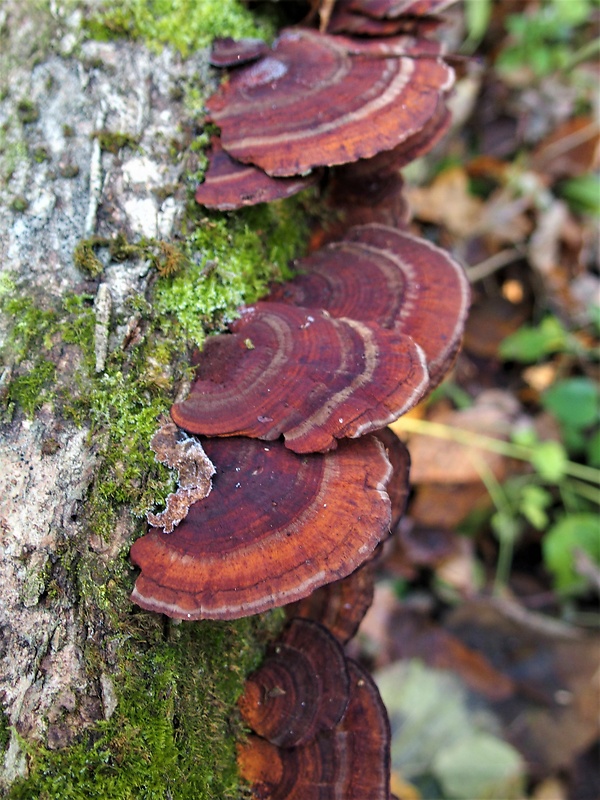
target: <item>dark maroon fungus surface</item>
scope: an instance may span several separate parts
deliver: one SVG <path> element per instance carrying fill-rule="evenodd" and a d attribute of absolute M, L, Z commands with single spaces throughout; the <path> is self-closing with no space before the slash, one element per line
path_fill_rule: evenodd
<path fill-rule="evenodd" d="M 338 439 L 358 437 L 382 427 L 415 405 L 429 386 L 423 352 L 410 338 L 397 330 L 387 330 L 374 323 L 342 318 L 334 319 L 325 311 L 271 302 L 262 302 L 243 309 L 241 318 L 231 325 L 232 333 L 209 337 L 199 359 L 196 380 L 187 399 L 172 406 L 171 414 L 175 423 L 189 432 L 211 436 L 249 436 L 271 441 L 283 434 L 286 446 L 296 452 L 322 452 L 334 448 Z"/>
<path fill-rule="evenodd" d="M 239 701 L 239 708 L 245 723 L 256 733 L 279 747 L 291 747 L 307 743 L 321 731 L 329 730 L 339 723 L 347 707 L 349 696 L 349 679 L 345 656 L 340 643 L 327 629 L 312 620 L 293 619 L 279 640 L 271 646 L 261 666 L 247 678 L 244 692 Z"/>
<path fill-rule="evenodd" d="M 131 598 L 141 607 L 183 619 L 230 619 L 259 613 L 303 598 L 318 587 L 349 574 L 367 560 L 379 542 L 388 535 L 391 518 L 390 501 L 385 488 L 392 470 L 381 443 L 372 436 L 341 443 L 336 452 L 299 457 L 278 442 L 268 444 L 248 438 L 208 439 L 201 443 L 217 471 L 210 496 L 194 505 L 172 535 L 153 530 L 136 541 L 131 550 L 132 562 L 142 569 Z"/>
<path fill-rule="evenodd" d="M 268 175 L 262 170 L 252 165 L 243 164 L 230 157 L 222 148 L 218 136 L 211 139 L 211 148 L 208 154 L 209 164 L 203 183 L 199 184 L 195 193 L 195 198 L 198 203 L 212 209 L 225 210 L 235 210 L 245 206 L 290 197 L 318 181 L 319 173 L 315 172 L 308 175 L 285 178 L 275 178 Z"/>
<path fill-rule="evenodd" d="M 210 63 L 216 67 L 233 67 L 242 65 L 256 60 L 270 51 L 267 43 L 260 39 L 254 38 L 248 38 L 236 40 L 230 37 L 219 37 L 213 40 L 210 56 Z"/>
<path fill-rule="evenodd" d="M 350 699 L 342 720 L 333 730 L 319 734 L 307 745 L 290 748 L 279 748 L 257 736 L 252 736 L 238 747 L 238 763 L 242 777 L 251 785 L 253 796 L 257 800 L 325 800 L 329 798 L 339 798 L 345 800 L 390 800 L 390 730 L 386 712 L 375 684 L 366 671 L 353 661 L 347 660 L 350 679 Z"/>
<path fill-rule="evenodd" d="M 366 322 L 375 321 L 388 328 L 396 328 L 414 339 L 425 352 L 432 386 L 440 381 L 451 364 L 462 339 L 470 298 L 470 288 L 463 268 L 444 251 L 427 241 L 387 226 L 372 224 L 350 229 L 343 240 L 328 245 L 296 263 L 300 273 L 296 278 L 273 288 L 270 300 L 323 308 L 333 316 L 356 319 Z"/>
<path fill-rule="evenodd" d="M 234 71 L 207 103 L 210 119 L 220 127 L 223 148 L 236 160 L 257 165 L 272 176 L 304 175 L 316 166 L 330 166 L 372 156 L 381 151 L 391 149 L 423 128 L 435 112 L 439 97 L 451 88 L 454 78 L 453 70 L 433 55 L 414 58 L 397 54 L 402 50 L 388 43 L 348 41 L 302 28 L 285 31 L 276 41 L 270 53 L 254 63 Z"/>
<path fill-rule="evenodd" d="M 369 560 L 347 577 L 324 586 L 314 591 L 307 597 L 286 607 L 288 618 L 298 617 L 315 620 L 323 625 L 343 644 L 352 638 L 373 600 L 374 586 L 374 567 L 373 560 Z"/>

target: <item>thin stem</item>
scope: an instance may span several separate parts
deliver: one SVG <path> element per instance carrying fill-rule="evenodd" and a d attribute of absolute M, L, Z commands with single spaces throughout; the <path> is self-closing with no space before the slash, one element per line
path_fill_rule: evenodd
<path fill-rule="evenodd" d="M 475 447 L 502 455 L 511 458 L 531 462 L 534 456 L 534 447 L 509 442 L 440 423 L 405 416 L 398 419 L 392 426 L 396 432 L 401 432 L 417 433 L 455 442 L 466 446 Z M 570 461 L 566 461 L 564 465 L 564 472 L 572 477 L 595 484 L 600 483 L 600 470 Z"/>

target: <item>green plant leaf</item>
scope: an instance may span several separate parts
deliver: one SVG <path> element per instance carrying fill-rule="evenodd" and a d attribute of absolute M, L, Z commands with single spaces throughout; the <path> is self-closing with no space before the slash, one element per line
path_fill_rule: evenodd
<path fill-rule="evenodd" d="M 596 215 L 600 215 L 600 176 L 596 174 L 586 174 L 560 183 L 557 193 L 568 202 L 571 207 L 575 211 Z"/>
<path fill-rule="evenodd" d="M 444 789 L 444 795 L 455 800 L 473 800 L 473 798 L 502 798 L 508 800 L 522 797 L 524 764 L 521 756 L 511 745 L 485 732 L 479 732 L 457 741 L 438 753 L 434 761 L 433 771 Z"/>
<path fill-rule="evenodd" d="M 600 468 L 600 427 L 588 440 L 586 446 L 586 450 L 587 462 L 591 467 Z"/>
<path fill-rule="evenodd" d="M 553 483 L 559 483 L 565 476 L 566 472 L 565 468 L 568 461 L 568 457 L 564 447 L 560 442 L 554 441 L 540 442 L 536 447 L 531 458 L 531 462 L 535 469 L 542 478 Z"/>
<path fill-rule="evenodd" d="M 539 530 L 543 529 L 548 523 L 548 517 L 546 510 L 552 502 L 552 495 L 543 488 L 534 484 L 529 484 L 522 488 L 519 500 L 519 510 L 531 525 Z"/>
<path fill-rule="evenodd" d="M 491 0 L 466 0 L 464 9 L 465 13 L 465 20 L 469 38 L 469 44 L 472 45 L 476 44 L 482 39 L 486 32 L 488 27 L 491 13 Z"/>
<path fill-rule="evenodd" d="M 577 549 L 585 552 L 594 562 L 600 566 L 600 519 L 597 514 L 589 513 L 580 513 L 566 516 L 552 526 L 545 536 L 542 542 L 544 561 L 548 569 L 552 572 L 556 589 L 561 592 L 568 593 L 573 593 L 585 588 L 587 584 L 586 579 L 577 574 L 574 568 L 574 560 Z"/>
<path fill-rule="evenodd" d="M 600 393 L 595 383 L 587 377 L 574 377 L 557 382 L 546 391 L 541 398 L 542 406 L 556 417 L 561 424 L 577 430 L 588 428 L 597 422 L 600 416 Z"/>
<path fill-rule="evenodd" d="M 569 345 L 569 333 L 555 316 L 547 316 L 536 326 L 524 325 L 501 342 L 499 348 L 499 355 L 505 360 L 511 360 L 523 363 L 533 363 L 550 354 L 567 350 Z"/>

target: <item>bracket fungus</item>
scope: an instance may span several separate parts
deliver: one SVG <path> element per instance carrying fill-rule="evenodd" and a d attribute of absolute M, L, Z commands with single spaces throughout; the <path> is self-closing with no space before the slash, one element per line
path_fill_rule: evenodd
<path fill-rule="evenodd" d="M 220 128 L 223 148 L 238 161 L 255 164 L 272 176 L 304 175 L 317 166 L 330 166 L 372 156 L 381 151 L 391 149 L 421 129 L 435 112 L 439 97 L 453 87 L 454 71 L 438 57 L 421 55 L 417 58 L 390 54 L 390 44 L 360 42 L 303 29 L 292 29 L 282 33 L 275 42 L 270 53 L 253 63 L 235 70 L 207 102 L 209 117 Z"/>
<path fill-rule="evenodd" d="M 414 339 L 425 352 L 432 387 L 440 381 L 452 362 L 461 342 L 470 299 L 470 288 L 463 268 L 444 251 L 427 241 L 388 226 L 372 224 L 350 228 L 343 240 L 330 244 L 298 262 L 299 275 L 291 281 L 274 287 L 270 296 L 270 300 L 323 308 L 334 317 L 352 318 L 368 323 L 374 320 L 388 328 L 396 328 Z"/>
<path fill-rule="evenodd" d="M 236 67 L 256 60 L 267 53 L 270 47 L 262 39 L 254 38 L 234 39 L 230 37 L 217 37 L 213 41 L 209 58 L 211 65 L 221 68 L 228 67 Z"/>
<path fill-rule="evenodd" d="M 320 587 L 305 598 L 286 607 L 286 614 L 290 620 L 295 617 L 314 620 L 324 626 L 343 644 L 350 640 L 355 634 L 361 621 L 372 603 L 374 594 L 374 560 L 370 559 L 347 577 Z"/>
<path fill-rule="evenodd" d="M 350 681 L 349 702 L 340 723 L 330 731 L 322 732 L 303 747 L 279 748 L 258 736 L 250 736 L 247 741 L 238 747 L 238 763 L 242 777 L 249 783 L 254 800 L 322 800 L 326 798 L 342 798 L 348 800 L 390 800 L 390 730 L 386 711 L 376 686 L 366 671 L 349 658 L 347 664 Z"/>
<path fill-rule="evenodd" d="M 234 159 L 223 150 L 218 137 L 212 137 L 210 150 L 208 154 L 209 165 L 202 183 L 197 186 L 195 198 L 198 203 L 212 209 L 223 210 L 236 210 L 248 205 L 272 201 L 289 197 L 316 183 L 320 173 L 316 171 L 308 175 L 280 178 L 271 177 L 262 170 L 250 164 L 244 164 Z"/>
<path fill-rule="evenodd" d="M 390 501 L 385 488 L 392 470 L 381 442 L 369 435 L 356 441 L 345 441 L 332 453 L 299 456 L 277 442 L 268 445 L 250 438 L 218 438 L 203 441 L 203 447 L 217 471 L 209 496 L 193 505 L 173 535 L 154 530 L 139 538 L 131 548 L 131 560 L 141 568 L 131 599 L 145 609 L 184 619 L 231 619 L 254 614 L 301 599 L 320 586 L 347 575 L 367 560 L 379 542 L 388 535 L 391 518 Z"/>
<path fill-rule="evenodd" d="M 387 492 L 391 502 L 392 530 L 393 532 L 405 511 L 410 489 L 409 481 L 410 459 L 409 451 L 396 434 L 388 426 L 374 433 L 384 446 L 388 458 L 392 466 L 392 474 L 387 486 Z"/>
<path fill-rule="evenodd" d="M 325 311 L 272 302 L 261 302 L 243 309 L 241 318 L 231 325 L 231 333 L 210 337 L 200 355 L 195 382 L 187 399 L 172 406 L 171 415 L 175 423 L 189 432 L 211 436 L 248 436 L 270 441 L 284 434 L 285 446 L 298 453 L 323 452 L 335 447 L 338 439 L 358 437 L 384 426 L 404 413 L 419 401 L 428 387 L 429 379 L 422 350 L 411 338 L 396 330 L 387 330 L 375 323 L 343 318 L 335 319 Z"/>
<path fill-rule="evenodd" d="M 339 723 L 347 707 L 349 695 L 349 677 L 342 645 L 329 631 L 317 622 L 306 619 L 293 619 L 277 642 L 272 645 L 260 667 L 248 677 L 238 705 L 244 722 L 257 734 L 280 747 L 292 747 L 307 743 L 322 731 L 329 730 Z"/>

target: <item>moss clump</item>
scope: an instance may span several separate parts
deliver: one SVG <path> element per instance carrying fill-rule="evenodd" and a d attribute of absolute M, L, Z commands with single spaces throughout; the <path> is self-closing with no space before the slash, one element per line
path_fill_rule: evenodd
<path fill-rule="evenodd" d="M 91 38 L 103 39 L 124 36 L 143 39 L 153 49 L 165 44 L 173 46 L 185 55 L 196 49 L 208 46 L 215 37 L 219 36 L 271 38 L 275 32 L 272 24 L 265 19 L 260 21 L 238 0 L 154 0 L 127 0 L 109 9 L 84 24 Z"/>
<path fill-rule="evenodd" d="M 93 135 L 97 139 L 101 149 L 116 155 L 124 147 L 128 147 L 132 149 L 137 149 L 139 142 L 139 138 L 127 133 L 121 132 L 113 132 L 105 130 L 95 131 Z"/>
<path fill-rule="evenodd" d="M 10 206 L 12 210 L 18 213 L 22 213 L 29 208 L 29 201 L 22 195 L 16 195 L 12 200 Z"/>
<path fill-rule="evenodd" d="M 53 385 L 56 373 L 56 366 L 51 360 L 40 360 L 23 374 L 13 378 L 8 388 L 8 399 L 22 407 L 26 415 L 31 417 L 42 404 L 52 399 L 53 395 Z"/>
<path fill-rule="evenodd" d="M 28 124 L 37 121 L 39 117 L 39 110 L 35 104 L 30 100 L 24 98 L 19 101 L 17 105 L 17 114 L 21 123 Z"/>
<path fill-rule="evenodd" d="M 284 202 L 252 207 L 233 214 L 196 215 L 192 229 L 183 243 L 183 250 L 188 259 L 188 265 L 183 273 L 157 283 L 154 302 L 155 310 L 168 321 L 175 319 L 187 338 L 201 345 L 208 330 L 217 328 L 234 318 L 240 305 L 254 302 L 267 291 L 269 282 L 289 275 L 288 262 L 302 253 L 308 237 L 307 218 L 305 206 L 306 195 L 300 195 Z"/>
<path fill-rule="evenodd" d="M 86 240 L 81 240 L 77 245 L 73 253 L 73 259 L 76 267 L 92 277 L 97 277 L 103 272 L 104 266 L 95 253 L 94 246 L 98 243 L 93 238 Z"/>
<path fill-rule="evenodd" d="M 3 711 L 0 708 L 0 751 L 6 749 L 10 739 L 10 728 L 9 721 Z"/>
<path fill-rule="evenodd" d="M 280 627 L 282 614 L 274 614 L 227 623 L 193 623 L 171 624 L 165 634 L 160 617 L 146 614 L 134 615 L 117 672 L 110 677 L 117 691 L 118 702 L 113 717 L 84 732 L 77 743 L 61 752 L 24 744 L 29 756 L 31 776 L 12 785 L 10 800 L 132 800 L 238 800 L 239 792 L 235 763 L 235 737 L 241 733 L 241 724 L 232 712 L 246 676 L 262 660 L 262 644 Z"/>

